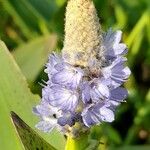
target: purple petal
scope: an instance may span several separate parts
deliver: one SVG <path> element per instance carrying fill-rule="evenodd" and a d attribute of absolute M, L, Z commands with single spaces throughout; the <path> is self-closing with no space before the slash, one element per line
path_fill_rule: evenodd
<path fill-rule="evenodd" d="M 113 48 L 114 48 L 115 52 L 115 54 L 116 56 L 121 55 L 123 55 L 127 53 L 127 46 L 125 44 L 121 43 L 122 44 L 115 44 Z"/>
<path fill-rule="evenodd" d="M 85 102 L 85 104 L 89 102 L 90 102 L 90 98 L 91 98 L 90 94 L 90 90 L 91 90 L 90 86 L 88 82 L 84 82 L 81 86 L 82 96 L 82 100 L 84 104 Z"/>
<path fill-rule="evenodd" d="M 111 90 L 110 94 L 111 92 L 110 99 L 110 100 L 117 101 L 121 102 L 122 101 L 126 98 L 127 98 L 128 94 L 127 90 L 125 88 L 119 87 L 118 88 Z"/>
<path fill-rule="evenodd" d="M 120 102 L 111 100 L 108 101 L 108 102 L 110 106 L 110 107 L 117 108 L 115 107 L 120 105 Z"/>
<path fill-rule="evenodd" d="M 63 116 L 58 119 L 58 124 L 62 126 L 69 125 L 70 127 L 74 125 L 76 121 L 79 121 L 81 117 L 79 114 L 75 114 L 68 112 L 70 113 L 64 113 Z"/>
<path fill-rule="evenodd" d="M 48 103 L 51 98 L 51 88 L 50 87 L 52 86 L 48 85 L 46 86 L 42 89 L 42 100 L 47 102 Z"/>
<path fill-rule="evenodd" d="M 112 122 L 114 119 L 114 115 L 113 111 L 106 107 L 105 104 L 99 103 L 98 103 L 94 105 L 93 104 L 89 106 L 84 109 L 81 115 L 82 115 L 82 118 L 84 123 L 87 127 L 91 127 L 89 126 L 100 124 L 102 121 L 107 122 Z"/>
<path fill-rule="evenodd" d="M 125 44 L 121 43 L 120 43 L 122 35 L 122 32 L 121 31 L 117 31 L 113 32 L 114 31 L 110 30 L 105 34 L 104 33 L 104 38 L 103 36 L 104 42 L 103 41 L 105 49 L 105 54 L 106 58 L 112 58 L 120 56 L 118 55 L 123 55 L 127 53 L 127 48 Z"/>
<path fill-rule="evenodd" d="M 114 121 L 114 112 L 108 108 L 104 106 L 100 108 L 101 119 L 106 122 L 110 122 Z"/>
<path fill-rule="evenodd" d="M 94 110 L 93 109 L 95 108 L 90 107 L 86 107 L 83 111 L 81 115 L 82 115 L 83 123 L 88 127 L 89 127 L 93 125 L 100 124 L 101 120 L 100 121 L 100 117 L 97 117 L 101 115 L 99 114 L 97 114 L 93 112 Z"/>
<path fill-rule="evenodd" d="M 46 116 L 44 117 L 52 116 L 53 117 L 55 115 L 57 119 L 61 114 L 61 110 L 60 112 L 56 107 L 51 106 L 48 102 L 43 100 L 42 102 L 41 100 L 41 104 L 36 106 L 36 107 L 33 108 L 33 112 L 38 115 L 41 116 Z"/>
<path fill-rule="evenodd" d="M 59 84 L 65 86 L 70 87 L 74 89 L 75 87 L 76 89 L 79 84 L 81 80 L 83 75 L 83 71 L 81 69 L 72 67 L 71 65 L 70 67 L 68 67 L 64 68 L 52 76 L 52 82 L 56 84 Z"/>
<path fill-rule="evenodd" d="M 129 69 L 129 68 L 124 66 L 124 62 L 126 61 L 126 58 L 119 57 L 121 58 L 118 58 L 109 66 L 102 69 L 102 73 L 105 79 L 111 79 L 112 81 L 112 86 L 115 88 L 119 86 L 124 82 L 125 82 L 131 73 Z"/>
<path fill-rule="evenodd" d="M 108 98 L 109 96 L 109 89 L 106 85 L 106 82 L 103 80 L 94 80 L 94 82 L 90 84 L 92 85 L 90 93 L 91 97 L 93 101 L 97 101 L 97 102 L 101 100 L 102 99 Z"/>
<path fill-rule="evenodd" d="M 49 103 L 53 106 L 60 108 L 63 110 L 74 111 L 78 103 L 78 97 L 79 97 L 77 92 L 75 91 L 70 90 L 65 88 L 58 85 L 54 85 L 56 86 L 52 86 L 51 89 L 50 96 L 51 94 L 50 98 L 51 97 L 49 100 Z"/>
<path fill-rule="evenodd" d="M 48 116 L 52 113 L 51 112 L 48 106 L 49 106 L 49 104 L 45 105 L 46 104 L 42 104 L 40 105 L 36 105 L 38 106 L 34 107 L 33 112 L 34 110 L 34 113 L 38 114 L 36 115 Z"/>
<path fill-rule="evenodd" d="M 57 123 L 56 119 L 50 119 L 47 121 L 43 121 L 45 120 L 40 121 L 38 124 L 37 123 L 35 127 L 40 130 L 44 131 L 45 132 L 50 132 L 56 127 L 56 123 Z"/>
<path fill-rule="evenodd" d="M 54 67 L 55 65 L 63 61 L 61 57 L 60 56 L 55 54 L 56 53 L 52 53 L 49 57 L 48 62 L 46 65 L 47 69 L 46 67 L 45 71 L 48 75 L 49 79 L 50 79 L 52 74 L 56 73 L 57 71 Z"/>
<path fill-rule="evenodd" d="M 60 63 L 59 63 L 55 65 L 55 69 L 58 71 L 61 71 L 65 69 L 67 70 L 71 70 L 69 69 L 74 67 L 66 62 L 62 62 Z"/>

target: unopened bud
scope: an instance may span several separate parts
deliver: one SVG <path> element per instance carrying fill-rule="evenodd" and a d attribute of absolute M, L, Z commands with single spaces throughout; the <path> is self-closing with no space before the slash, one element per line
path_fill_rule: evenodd
<path fill-rule="evenodd" d="M 69 63 L 73 65 L 77 65 L 86 67 L 89 59 L 94 59 L 99 52 L 100 51 L 101 39 L 101 30 L 100 28 L 99 19 L 97 15 L 96 10 L 92 1 L 93 0 L 69 0 L 68 3 L 66 11 L 66 15 L 65 32 L 64 46 L 62 51 L 64 56 Z"/>

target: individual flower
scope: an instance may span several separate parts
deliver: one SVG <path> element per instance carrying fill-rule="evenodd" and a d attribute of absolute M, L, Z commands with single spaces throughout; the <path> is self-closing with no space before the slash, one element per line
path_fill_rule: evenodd
<path fill-rule="evenodd" d="M 108 87 L 105 82 L 105 80 L 95 79 L 91 84 L 91 88 L 90 92 L 91 98 L 93 102 L 97 102 L 101 100 L 106 99 L 109 97 L 110 92 Z"/>
<path fill-rule="evenodd" d="M 75 89 L 73 88 L 77 88 L 77 86 L 78 86 L 83 75 L 83 71 L 79 68 L 74 67 L 67 63 L 60 63 L 56 65 L 55 64 L 55 68 L 57 71 L 52 77 L 52 82 L 56 84 L 61 84 L 61 85 L 69 87 Z"/>
<path fill-rule="evenodd" d="M 111 60 L 112 60 L 117 57 L 123 55 L 127 53 L 127 47 L 124 43 L 120 43 L 122 35 L 122 31 L 118 30 L 119 31 L 114 31 L 114 33 L 111 29 L 103 35 L 103 40 L 105 51 L 104 50 L 104 54 L 106 58 L 106 59 Z"/>
<path fill-rule="evenodd" d="M 104 77 L 104 78 L 109 79 L 113 80 L 112 81 L 112 85 L 110 86 L 113 86 L 115 88 L 121 85 L 127 80 L 131 73 L 129 68 L 125 66 L 125 62 L 128 60 L 124 57 L 119 57 L 115 59 L 109 66 L 102 68 L 102 73 Z"/>
<path fill-rule="evenodd" d="M 49 56 L 48 60 L 48 64 L 47 62 L 45 71 L 48 75 L 49 79 L 51 79 L 51 77 L 56 71 L 55 67 L 54 66 L 59 63 L 63 61 L 61 57 L 62 56 L 57 55 L 54 53 L 53 53 Z"/>
<path fill-rule="evenodd" d="M 86 126 L 89 127 L 93 125 L 97 125 L 103 122 L 112 122 L 114 119 L 114 112 L 102 103 L 98 103 L 94 105 L 90 105 L 83 110 L 82 115 L 83 121 Z"/>
<path fill-rule="evenodd" d="M 36 126 L 36 128 L 45 132 L 49 132 L 55 128 L 55 127 L 58 128 L 57 120 L 58 119 L 56 118 L 61 116 L 61 113 L 57 108 L 50 105 L 45 101 L 41 101 L 41 104 L 36 106 L 36 107 L 33 108 L 33 112 L 38 116 L 42 119 L 41 120 Z"/>
<path fill-rule="evenodd" d="M 78 94 L 75 90 L 68 89 L 59 85 L 54 85 L 52 86 L 51 86 L 49 90 L 50 90 L 49 95 L 50 93 L 49 103 L 53 106 L 58 108 L 64 111 L 74 111 L 78 104 L 79 95 Z"/>

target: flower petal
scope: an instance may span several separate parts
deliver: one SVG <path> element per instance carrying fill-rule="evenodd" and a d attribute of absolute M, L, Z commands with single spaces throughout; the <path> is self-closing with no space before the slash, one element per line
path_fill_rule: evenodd
<path fill-rule="evenodd" d="M 61 117 L 61 111 L 57 109 L 57 108 L 52 106 L 46 101 L 42 100 L 39 106 L 38 104 L 37 106 L 33 108 L 33 112 L 42 117 L 44 116 L 45 117 L 49 117 L 47 116 L 51 117 L 55 116 L 57 119 L 60 115 Z"/>
<path fill-rule="evenodd" d="M 88 127 L 92 126 L 93 125 L 99 124 L 100 122 L 100 118 L 97 117 L 97 115 L 95 115 L 95 112 L 94 114 L 92 109 L 94 108 L 90 107 L 86 107 L 83 111 L 81 115 L 82 115 L 83 123 Z"/>
<path fill-rule="evenodd" d="M 92 85 L 91 89 L 90 94 L 93 101 L 97 102 L 101 100 L 102 99 L 108 98 L 109 96 L 109 89 L 106 85 L 106 82 L 103 80 L 93 80 L 93 83 L 91 83 L 91 87 Z"/>
<path fill-rule="evenodd" d="M 126 89 L 121 87 L 118 87 L 118 88 L 111 90 L 110 94 L 111 92 L 110 99 L 110 100 L 119 101 L 120 102 L 124 100 L 128 95 L 128 93 Z"/>
<path fill-rule="evenodd" d="M 50 95 L 52 96 L 50 96 L 51 98 L 49 99 L 49 103 L 53 106 L 60 108 L 63 110 L 74 111 L 78 103 L 78 93 L 75 91 L 70 90 L 65 88 L 58 85 L 54 85 L 56 86 L 52 86 L 50 90 L 51 90 Z"/>
<path fill-rule="evenodd" d="M 106 122 L 110 122 L 114 121 L 114 112 L 108 108 L 104 106 L 100 108 L 101 119 Z"/>
<path fill-rule="evenodd" d="M 105 79 L 111 79 L 112 81 L 112 86 L 115 88 L 119 86 L 124 82 L 125 82 L 131 73 L 129 68 L 124 66 L 124 62 L 126 61 L 126 58 L 120 57 L 118 58 L 109 66 L 102 69 L 102 73 Z"/>
<path fill-rule="evenodd" d="M 83 75 L 83 71 L 81 69 L 75 68 L 71 66 L 69 67 L 67 67 L 61 70 L 52 76 L 52 82 L 56 84 L 58 84 L 69 87 L 74 89 L 77 88 L 80 82 Z"/>
<path fill-rule="evenodd" d="M 56 121 L 56 119 L 54 120 L 52 119 L 48 121 L 41 120 L 43 121 L 41 121 L 37 124 L 36 125 L 35 127 L 40 130 L 44 131 L 45 132 L 51 132 L 51 129 L 52 131 L 55 127 Z"/>
<path fill-rule="evenodd" d="M 102 121 L 107 122 L 112 122 L 114 119 L 114 115 L 113 111 L 108 108 L 106 104 L 105 106 L 105 103 L 101 104 L 103 103 L 97 103 L 94 105 L 92 104 L 85 108 L 82 113 L 81 116 L 82 114 L 82 118 L 84 123 L 87 127 L 91 127 L 89 126 L 100 124 Z"/>
<path fill-rule="evenodd" d="M 47 69 L 46 67 L 45 71 L 48 75 L 49 79 L 50 79 L 52 74 L 56 73 L 57 71 L 54 66 L 59 63 L 63 61 L 61 57 L 58 55 L 54 53 L 53 53 L 49 56 L 48 61 L 48 63 L 46 65 Z"/>
<path fill-rule="evenodd" d="M 121 43 L 120 43 L 122 35 L 122 32 L 119 30 L 114 32 L 111 30 L 107 30 L 109 31 L 105 34 L 104 34 L 103 38 L 104 40 L 103 44 L 104 42 L 105 52 L 105 57 L 111 59 L 117 57 L 121 55 L 123 55 L 127 53 L 127 48 L 125 44 Z"/>
<path fill-rule="evenodd" d="M 85 104 L 89 102 L 90 102 L 91 97 L 90 94 L 90 90 L 91 90 L 90 86 L 88 82 L 84 82 L 81 86 L 82 96 L 82 100 L 84 104 L 85 102 Z"/>

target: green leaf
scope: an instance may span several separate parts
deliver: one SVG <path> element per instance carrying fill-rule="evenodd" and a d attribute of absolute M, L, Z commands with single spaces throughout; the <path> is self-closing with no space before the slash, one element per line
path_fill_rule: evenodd
<path fill-rule="evenodd" d="M 125 146 L 118 148 L 114 147 L 116 148 L 110 148 L 107 150 L 149 150 L 150 148 L 150 146 L 148 145 L 141 146 L 137 145 L 135 146 Z"/>
<path fill-rule="evenodd" d="M 48 58 L 49 53 L 53 50 L 55 49 L 57 41 L 57 36 L 55 35 L 46 35 L 48 36 L 41 37 L 31 41 L 31 42 L 24 44 L 18 47 L 13 53 L 13 55 L 22 71 L 25 76 L 29 82 L 33 82 L 36 78 L 44 66 Z"/>
<path fill-rule="evenodd" d="M 116 4 L 115 7 L 115 14 L 117 22 L 117 23 L 115 26 L 116 29 L 120 28 L 118 29 L 122 29 L 126 26 L 127 20 L 127 16 L 125 12 L 122 7 L 118 4 Z"/>
<path fill-rule="evenodd" d="M 141 36 L 137 36 L 132 44 L 132 47 L 130 51 L 129 60 L 130 67 L 132 67 L 133 64 L 134 66 L 134 63 L 136 56 L 139 52 L 140 48 L 141 48 L 144 35 L 143 31 L 142 31 L 138 34 Z"/>
<path fill-rule="evenodd" d="M 99 141 L 102 136 L 102 127 L 100 126 L 93 126 L 90 131 L 90 137 L 91 139 L 98 140 Z"/>
<path fill-rule="evenodd" d="M 137 37 L 138 36 L 139 36 L 145 26 L 146 26 L 148 18 L 149 18 L 148 11 L 145 11 L 142 15 L 141 17 L 131 32 L 126 41 L 127 44 L 129 48 L 133 45 L 132 44 Z"/>
<path fill-rule="evenodd" d="M 3 147 L 3 149 L 8 150 L 23 150 L 23 146 L 20 141 L 18 137 L 15 132 L 15 128 L 13 128 L 12 123 L 10 119 L 10 116 L 9 111 L 6 104 L 4 99 L 1 96 L 0 98 L 0 125 L 1 123 L 0 130 L 0 147 Z M 2 95 L 0 90 L 0 96 Z M 9 137 L 9 141 L 8 143 L 8 139 Z M 0 89 L 1 91 L 1 87 Z"/>
<path fill-rule="evenodd" d="M 149 90 L 146 95 L 145 99 L 145 103 L 142 104 L 144 105 L 140 105 L 142 106 L 138 108 L 137 114 L 134 119 L 134 123 L 137 125 L 138 125 L 142 124 L 143 125 L 141 126 L 146 128 L 146 126 L 149 130 L 149 126 L 150 114 L 150 90 Z"/>
<path fill-rule="evenodd" d="M 44 32 L 46 27 L 48 31 L 49 26 L 49 22 L 50 22 L 54 15 L 58 10 L 59 8 L 64 2 L 57 2 L 50 0 L 18 0 L 4 0 L 6 1 L 2 2 L 5 8 L 12 17 L 13 17 L 14 21 L 20 28 L 26 38 L 33 38 L 37 35 L 38 35 L 42 32 L 43 34 L 43 30 L 44 30 Z M 43 24 L 45 24 L 44 29 L 41 27 L 43 27 Z M 32 30 L 32 35 L 31 33 Z"/>
<path fill-rule="evenodd" d="M 20 142 L 17 137 L 10 118 L 10 111 L 14 111 L 16 113 L 32 128 L 34 128 L 35 124 L 39 121 L 37 119 L 32 112 L 32 108 L 34 104 L 35 106 L 35 101 L 40 99 L 39 96 L 36 96 L 31 93 L 28 87 L 27 83 L 25 79 L 13 58 L 7 49 L 4 43 L 0 41 L 0 67 L 1 71 L 0 76 L 1 74 L 0 81 L 0 125 L 1 123 L 0 130 L 0 137 L 1 135 L 0 142 L 0 147 L 3 147 L 4 150 L 12 150 L 12 149 L 16 150 L 20 150 L 23 148 L 20 144 Z M 46 134 L 40 133 L 41 136 L 52 145 L 58 149 L 63 149 L 65 145 L 65 140 L 63 136 L 58 132 L 55 131 L 50 134 Z M 8 140 L 8 136 L 9 138 L 9 143 Z M 57 139 L 57 141 L 55 140 L 53 139 Z"/>
<path fill-rule="evenodd" d="M 122 140 L 120 134 L 116 131 L 118 130 L 115 130 L 111 125 L 107 125 L 107 124 L 103 126 L 103 130 L 101 131 L 105 132 L 102 134 L 106 135 L 109 140 L 110 142 L 111 140 L 111 143 L 118 145 L 122 143 Z"/>
<path fill-rule="evenodd" d="M 13 18 L 16 24 L 18 24 L 18 26 L 22 29 L 24 29 L 22 31 L 25 37 L 31 38 L 33 35 L 34 34 L 30 34 L 30 29 L 25 22 L 21 17 L 19 13 L 17 11 L 9 1 L 10 0 L 5 0 L 5 2 L 2 2 L 4 7 L 7 11 Z"/>
<path fill-rule="evenodd" d="M 41 150 L 56 150 L 55 148 L 50 145 L 45 141 L 34 131 L 20 118 L 19 117 L 16 113 L 12 112 L 11 111 L 11 116 L 14 124 L 19 135 L 24 146 L 26 150 L 38 150 L 36 149 Z"/>
<path fill-rule="evenodd" d="M 0 114 L 0 122 L 1 126 L 0 131 L 1 136 L 0 141 L 0 147 L 3 147 L 3 149 L 13 149 L 17 150 L 18 149 L 22 149 L 20 145 L 20 141 L 18 140 L 13 128 L 12 123 L 10 119 L 10 110 L 17 112 L 27 123 L 33 126 L 33 122 L 35 122 L 35 118 L 31 117 L 32 115 L 31 111 L 32 109 L 32 105 L 36 98 L 39 98 L 32 95 L 27 86 L 27 84 L 19 69 L 8 51 L 4 43 L 0 41 L 0 67 L 1 71 L 0 86 L 0 107 L 1 105 Z M 7 138 L 5 137 L 9 137 L 10 141 L 9 145 Z"/>
<path fill-rule="evenodd" d="M 58 6 L 62 6 L 66 1 L 67 0 L 55 0 Z"/>

